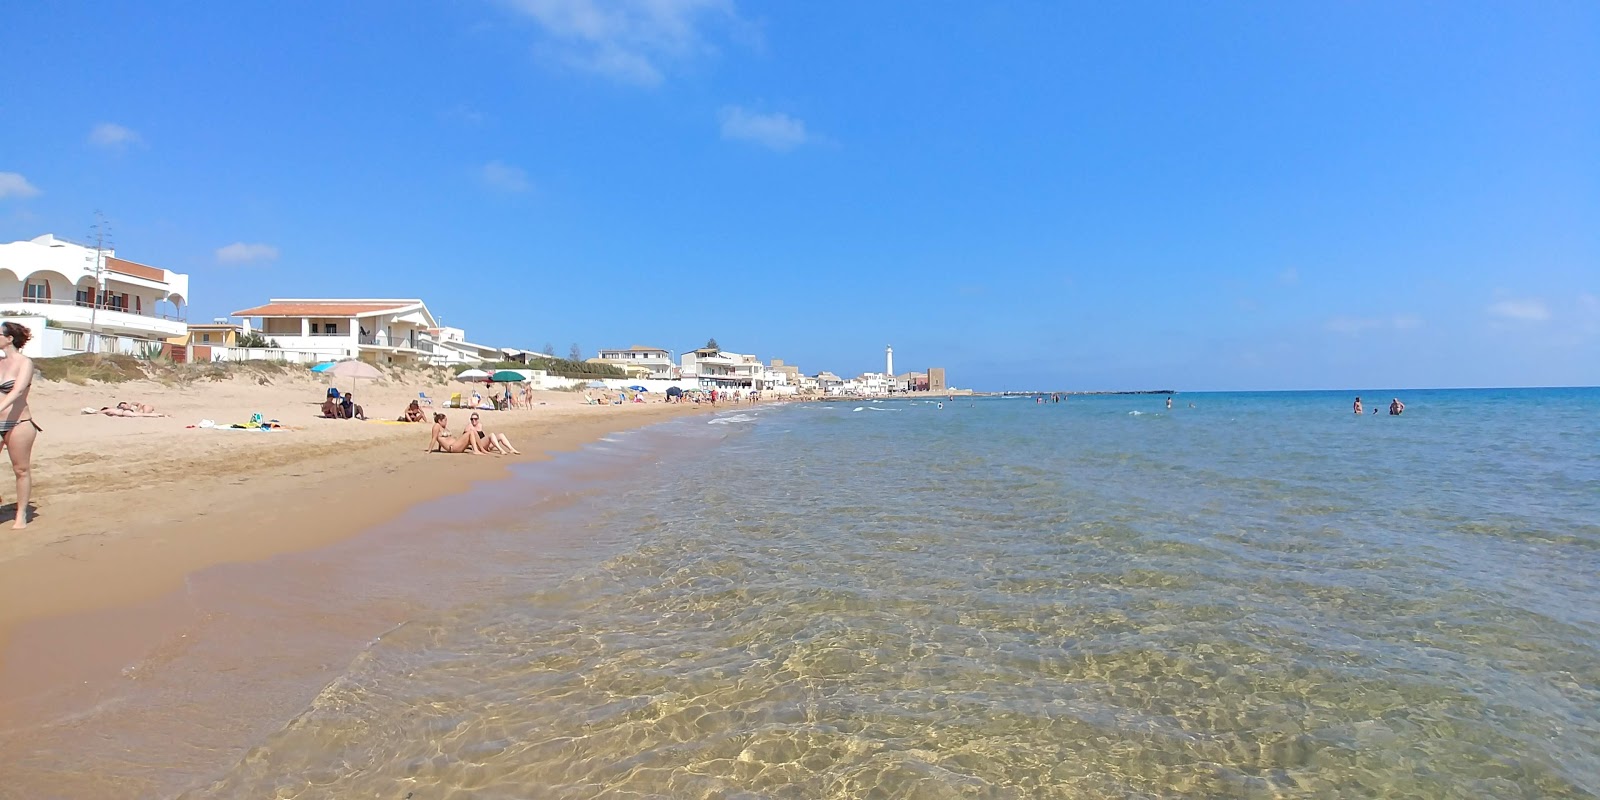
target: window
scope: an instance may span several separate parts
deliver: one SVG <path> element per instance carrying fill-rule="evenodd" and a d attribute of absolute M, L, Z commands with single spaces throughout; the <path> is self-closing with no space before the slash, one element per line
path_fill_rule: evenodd
<path fill-rule="evenodd" d="M 202 333 L 202 338 L 201 336 L 202 343 L 211 343 L 211 333 Z"/>
<path fill-rule="evenodd" d="M 78 331 L 63 331 L 62 344 L 63 349 L 77 351 L 85 351 L 85 333 Z"/>
<path fill-rule="evenodd" d="M 24 292 L 24 297 L 32 299 L 43 300 L 49 299 L 50 295 L 50 289 L 48 281 L 38 281 L 30 280 L 25 283 Z"/>

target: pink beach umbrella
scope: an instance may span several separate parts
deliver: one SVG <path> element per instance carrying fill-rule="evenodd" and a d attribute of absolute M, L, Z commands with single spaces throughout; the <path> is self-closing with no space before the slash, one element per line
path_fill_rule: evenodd
<path fill-rule="evenodd" d="M 357 360 L 345 360 L 337 363 L 322 372 L 323 375 L 349 379 L 353 382 L 361 378 L 372 379 L 380 378 L 381 374 L 375 367 L 365 362 Z"/>

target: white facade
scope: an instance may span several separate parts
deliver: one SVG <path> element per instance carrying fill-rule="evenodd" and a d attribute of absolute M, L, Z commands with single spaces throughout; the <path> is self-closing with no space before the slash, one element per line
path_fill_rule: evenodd
<path fill-rule="evenodd" d="M 31 240 L 0 244 L 0 312 L 37 315 L 47 320 L 49 326 L 61 331 L 59 351 L 43 354 L 49 356 L 86 352 L 140 352 L 167 339 L 187 334 L 188 276 L 117 258 L 112 251 L 99 251 L 46 234 Z M 91 342 L 92 330 L 99 338 Z"/>
<path fill-rule="evenodd" d="M 437 343 L 430 332 L 438 326 L 422 301 L 414 299 L 272 299 L 265 305 L 234 312 L 233 316 L 260 321 L 255 330 L 284 351 L 315 354 L 325 360 L 358 359 L 374 363 L 434 363 L 439 360 Z"/>
<path fill-rule="evenodd" d="M 834 393 L 851 395 L 872 396 L 888 396 L 892 378 L 882 373 L 864 373 L 859 376 L 843 382 Z"/>
<path fill-rule="evenodd" d="M 680 355 L 682 378 L 695 381 L 700 388 L 758 388 L 758 382 L 766 375 L 767 369 L 756 356 L 703 348 Z"/>
<path fill-rule="evenodd" d="M 466 340 L 465 330 L 452 327 L 433 328 L 429 333 L 435 347 L 430 362 L 447 366 L 466 364 L 477 364 L 501 360 L 503 356 L 502 349 L 473 343 Z"/>
<path fill-rule="evenodd" d="M 598 354 L 598 359 L 603 362 L 644 368 L 648 370 L 648 377 L 653 379 L 668 380 L 675 379 L 681 375 L 681 370 L 673 364 L 670 351 L 637 345 L 624 349 L 601 349 Z"/>

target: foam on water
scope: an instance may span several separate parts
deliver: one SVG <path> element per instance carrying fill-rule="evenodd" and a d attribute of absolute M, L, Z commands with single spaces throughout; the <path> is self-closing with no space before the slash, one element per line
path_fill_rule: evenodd
<path fill-rule="evenodd" d="M 561 551 L 494 551 L 503 591 L 409 622 L 366 650 L 304 713 L 195 797 L 906 797 L 1594 797 L 1600 784 L 1600 464 L 1600 391 L 1548 390 L 1516 392 L 1409 392 L 1405 417 L 1351 418 L 1346 394 L 1201 395 L 1154 426 L 1130 419 L 1127 398 L 1078 398 L 1046 406 L 978 400 L 939 413 L 860 418 L 803 406 L 762 414 L 680 469 L 656 469 L 539 520 L 575 533 Z M 519 581 L 518 559 L 542 566 Z"/>

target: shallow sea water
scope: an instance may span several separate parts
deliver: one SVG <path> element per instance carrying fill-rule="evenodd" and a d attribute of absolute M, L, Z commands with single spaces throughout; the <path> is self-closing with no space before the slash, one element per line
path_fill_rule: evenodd
<path fill-rule="evenodd" d="M 806 404 L 674 421 L 647 436 L 601 443 L 598 454 L 651 464 L 560 509 L 541 510 L 456 560 L 493 573 L 493 591 L 463 592 L 376 640 L 300 715 L 216 780 L 183 796 L 229 798 L 952 797 L 1597 797 L 1600 782 L 1600 390 L 1408 391 L 1406 415 L 1354 418 L 1345 393 L 1181 394 L 1169 413 L 1158 396 L 1077 397 L 1040 407 L 1031 400 Z M 561 528 L 564 545 L 519 546 L 521 526 Z"/>

